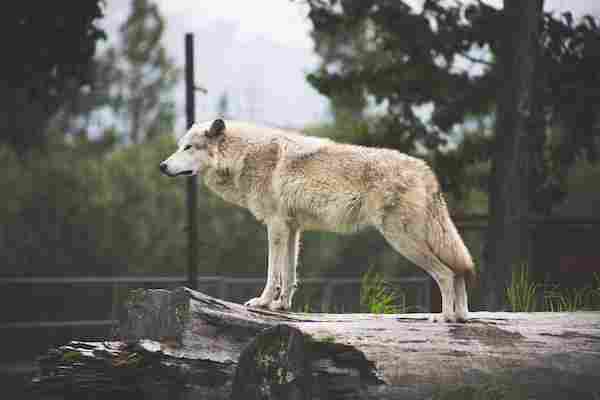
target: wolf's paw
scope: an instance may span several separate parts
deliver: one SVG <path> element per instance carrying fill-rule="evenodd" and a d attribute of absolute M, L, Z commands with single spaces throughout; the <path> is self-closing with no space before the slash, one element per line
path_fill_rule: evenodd
<path fill-rule="evenodd" d="M 436 314 L 432 314 L 428 319 L 432 322 L 442 322 L 451 323 L 456 322 L 456 318 L 454 314 L 447 314 L 440 313 Z"/>
<path fill-rule="evenodd" d="M 256 297 L 258 298 L 253 298 L 243 304 L 247 307 L 260 308 L 264 308 L 268 306 L 271 301 L 272 300 L 261 298 L 263 297 Z"/>
<path fill-rule="evenodd" d="M 462 323 L 466 323 L 468 320 L 468 313 L 466 312 L 456 312 L 456 322 Z"/>
<path fill-rule="evenodd" d="M 273 301 L 268 304 L 268 308 L 273 311 L 288 311 L 290 308 L 289 302 L 283 301 L 280 299 L 278 299 Z"/>

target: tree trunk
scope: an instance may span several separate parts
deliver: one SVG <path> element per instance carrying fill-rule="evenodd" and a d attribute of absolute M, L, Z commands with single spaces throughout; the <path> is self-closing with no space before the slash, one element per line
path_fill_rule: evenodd
<path fill-rule="evenodd" d="M 510 284 L 511 269 L 528 259 L 529 245 L 527 220 L 530 204 L 531 147 L 528 133 L 534 108 L 533 101 L 533 75 L 538 48 L 538 34 L 543 0 L 526 1 L 516 0 L 505 0 L 503 12 L 507 29 L 499 51 L 500 70 L 504 84 L 498 94 L 497 118 L 494 149 L 490 185 L 490 222 L 484 255 L 483 290 L 484 295 L 483 302 L 491 312 L 505 307 L 505 288 Z"/>
<path fill-rule="evenodd" d="M 254 309 L 216 299 L 185 288 L 173 290 L 140 290 L 132 292 L 120 328 L 121 340 L 112 342 L 74 342 L 51 351 L 40 359 L 41 370 L 31 387 L 37 398 L 96 399 L 244 399 L 421 399 L 430 397 L 435 393 L 454 393 L 455 398 L 479 398 L 475 394 L 517 391 L 524 398 L 556 399 L 561 398 L 594 399 L 593 394 L 600 392 L 600 312 L 518 314 L 514 313 L 474 313 L 468 324 L 438 324 L 429 322 L 424 314 L 385 315 L 280 313 Z"/>
<path fill-rule="evenodd" d="M 2 131 L 0 141 L 7 143 L 21 155 L 33 148 L 43 148 L 46 143 L 46 130 L 50 119 L 58 108 L 57 100 L 38 92 L 43 90 L 33 87 L 16 87 L 10 82 L 0 82 L 0 94 L 4 96 L 0 116 L 2 123 Z"/>

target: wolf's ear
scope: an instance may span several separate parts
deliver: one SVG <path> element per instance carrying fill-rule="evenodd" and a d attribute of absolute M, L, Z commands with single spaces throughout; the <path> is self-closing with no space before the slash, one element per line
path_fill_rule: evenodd
<path fill-rule="evenodd" d="M 212 124 L 208 131 L 206 132 L 206 136 L 212 138 L 219 136 L 223 134 L 224 134 L 226 127 L 224 121 L 221 119 L 216 119 Z"/>

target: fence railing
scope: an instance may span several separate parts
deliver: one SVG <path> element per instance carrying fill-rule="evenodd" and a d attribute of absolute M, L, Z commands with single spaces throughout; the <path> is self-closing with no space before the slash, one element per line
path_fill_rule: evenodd
<path fill-rule="evenodd" d="M 116 289 L 133 285 L 145 287 L 172 287 L 187 284 L 187 276 L 109 276 L 105 277 L 91 276 L 67 277 L 0 277 L 0 286 L 7 285 L 29 285 L 33 286 L 72 285 L 76 286 L 83 285 L 105 286 L 116 293 Z M 110 319 L 91 318 L 85 320 L 0 322 L 0 329 L 39 328 L 54 328 L 88 326 L 116 326 L 119 301 L 116 297 L 112 295 L 112 310 Z M 224 299 L 231 299 L 236 286 L 261 287 L 265 282 L 265 278 L 247 277 L 202 276 L 198 278 L 198 290 L 203 290 L 208 286 L 212 287 L 211 291 L 218 297 Z M 321 309 L 330 310 L 334 300 L 334 294 L 337 288 L 349 285 L 361 285 L 361 277 L 309 277 L 300 280 L 302 285 L 317 285 L 321 287 L 319 291 L 321 297 L 318 301 L 321 305 Z M 425 276 L 388 279 L 385 281 L 395 287 L 401 287 L 412 286 L 416 288 L 416 303 L 412 308 L 418 311 L 428 312 L 431 308 L 431 279 Z"/>
<path fill-rule="evenodd" d="M 525 218 L 529 227 L 546 226 L 576 226 L 585 227 L 600 226 L 600 219 L 592 217 L 555 216 L 529 216 Z M 466 230 L 483 230 L 487 228 L 489 221 L 489 216 L 486 214 L 456 214 L 451 217 L 459 229 Z"/>

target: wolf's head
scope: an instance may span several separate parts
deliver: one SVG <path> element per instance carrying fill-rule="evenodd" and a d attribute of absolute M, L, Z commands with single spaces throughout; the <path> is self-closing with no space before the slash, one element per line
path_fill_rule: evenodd
<path fill-rule="evenodd" d="M 212 123 L 208 122 L 193 125 L 184 136 L 179 139 L 178 144 L 178 149 L 169 157 L 164 161 L 160 163 L 160 169 L 162 173 L 172 177 L 182 175 L 195 175 L 202 172 L 209 164 L 210 160 L 210 148 L 216 144 L 225 134 L 226 129 L 225 122 L 221 119 L 216 119 Z"/>

